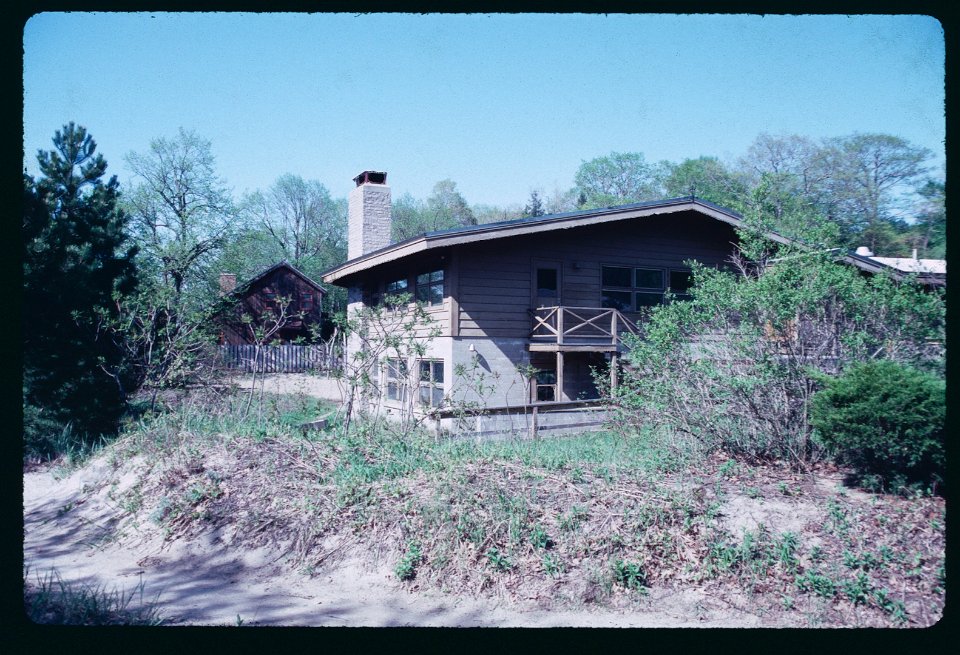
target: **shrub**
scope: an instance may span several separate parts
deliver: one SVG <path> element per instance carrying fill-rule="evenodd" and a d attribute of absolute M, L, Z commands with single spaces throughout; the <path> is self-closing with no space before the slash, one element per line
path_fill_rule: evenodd
<path fill-rule="evenodd" d="M 666 433 L 682 454 L 718 450 L 752 461 L 784 459 L 801 466 L 818 458 L 824 449 L 812 437 L 808 408 L 819 374 L 834 375 L 853 363 L 880 357 L 934 370 L 942 369 L 943 357 L 928 344 L 944 342 L 945 306 L 941 291 L 926 291 L 911 281 L 897 281 L 884 273 L 866 277 L 852 267 L 835 261 L 834 251 L 814 252 L 783 247 L 768 253 L 748 241 L 749 233 L 741 232 L 741 254 L 731 259 L 732 270 L 714 269 L 692 262 L 693 280 L 689 299 L 654 307 L 640 324 L 640 334 L 625 337 L 629 349 L 618 388 L 609 399 L 612 410 L 611 427 L 629 436 L 645 430 Z"/>
<path fill-rule="evenodd" d="M 853 467 L 860 482 L 873 480 L 883 488 L 895 488 L 911 482 L 942 482 L 945 464 L 944 432 L 945 412 L 945 382 L 934 375 L 891 361 L 876 361 L 854 365 L 838 378 L 825 378 L 826 387 L 815 394 L 811 404 L 811 421 L 819 439 L 840 463 Z"/>

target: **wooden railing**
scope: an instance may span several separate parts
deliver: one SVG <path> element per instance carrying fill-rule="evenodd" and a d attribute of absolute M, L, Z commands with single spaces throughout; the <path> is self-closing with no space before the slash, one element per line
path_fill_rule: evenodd
<path fill-rule="evenodd" d="M 639 330 L 636 324 L 614 308 L 599 308 L 559 306 L 555 307 L 542 307 L 532 311 L 534 324 L 530 339 L 546 342 L 553 342 L 559 345 L 592 344 L 618 346 L 625 333 L 637 334 Z"/>

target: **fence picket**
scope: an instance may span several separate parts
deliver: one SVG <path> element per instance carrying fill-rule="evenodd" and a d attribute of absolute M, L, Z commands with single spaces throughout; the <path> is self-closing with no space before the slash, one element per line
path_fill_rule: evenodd
<path fill-rule="evenodd" d="M 328 344 L 316 345 L 268 345 L 259 347 L 259 354 L 257 345 L 223 345 L 219 347 L 218 365 L 228 369 L 240 369 L 246 372 L 271 373 L 299 372 L 310 370 L 318 370 L 322 372 L 330 372 L 340 366 L 340 353 L 332 352 Z"/>

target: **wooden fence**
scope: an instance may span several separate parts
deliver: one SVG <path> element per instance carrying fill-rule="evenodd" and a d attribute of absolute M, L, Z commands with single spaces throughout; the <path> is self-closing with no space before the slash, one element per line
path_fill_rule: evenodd
<path fill-rule="evenodd" d="M 309 371 L 329 372 L 336 369 L 340 363 L 340 357 L 335 348 L 330 348 L 328 344 L 316 345 L 225 345 L 219 346 L 218 364 L 227 369 L 261 373 L 283 373 Z"/>

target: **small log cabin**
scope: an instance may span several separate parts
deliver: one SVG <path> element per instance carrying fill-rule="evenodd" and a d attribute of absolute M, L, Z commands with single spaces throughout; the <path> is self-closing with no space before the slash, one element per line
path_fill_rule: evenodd
<path fill-rule="evenodd" d="M 274 318 L 265 322 L 261 319 L 265 313 L 278 318 L 283 311 L 285 317 L 280 326 L 268 341 L 274 344 L 290 343 L 296 340 L 308 343 L 313 340 L 313 330 L 319 331 L 322 319 L 321 302 L 326 290 L 285 260 L 268 268 L 241 285 L 236 286 L 236 276 L 231 274 L 221 274 L 220 279 L 221 292 L 227 301 L 232 301 L 231 305 L 219 313 L 220 327 L 219 344 L 224 345 L 242 345 L 254 343 L 254 330 L 257 326 L 269 328 L 274 325 Z M 252 319 L 250 323 L 243 321 L 244 314 Z"/>
<path fill-rule="evenodd" d="M 367 171 L 356 177 L 349 199 L 348 261 L 324 273 L 324 282 L 347 288 L 349 313 L 380 302 L 384 295 L 405 292 L 424 305 L 441 334 L 429 342 L 425 356 L 416 362 L 381 362 L 376 375 L 380 385 L 379 406 L 388 412 L 402 403 L 395 392 L 399 375 L 408 375 L 422 412 L 433 411 L 451 398 L 524 411 L 533 404 L 569 402 L 599 397 L 593 370 L 606 370 L 615 385 L 618 358 L 624 353 L 623 334 L 635 331 L 643 309 L 663 302 L 668 292 L 682 298 L 690 283 L 689 260 L 712 266 L 725 266 L 738 242 L 737 230 L 743 219 L 734 212 L 693 197 L 687 197 L 505 221 L 431 232 L 394 244 L 389 243 L 391 195 L 384 172 Z M 459 366 L 480 366 L 493 390 L 486 398 L 477 398 L 455 374 Z M 883 265 L 851 254 L 842 259 L 870 273 Z M 767 237 L 786 244 L 787 238 L 770 232 Z"/>

